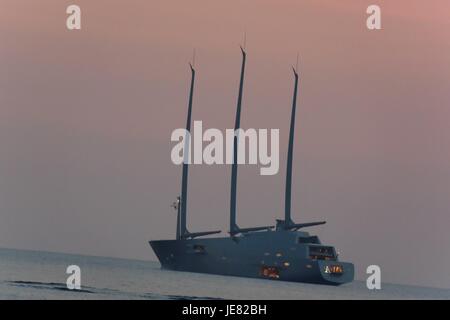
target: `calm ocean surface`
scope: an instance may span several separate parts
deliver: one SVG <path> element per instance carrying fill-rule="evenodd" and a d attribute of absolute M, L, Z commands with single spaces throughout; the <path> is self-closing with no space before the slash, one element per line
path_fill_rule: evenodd
<path fill-rule="evenodd" d="M 242 278 L 199 274 L 161 270 L 158 262 L 152 262 L 45 252 L 4 249 L 0 249 L 0 299 L 224 299 L 390 299 L 450 299 L 450 289 L 440 289 L 388 284 L 382 284 L 382 290 L 370 291 L 365 287 L 365 282 L 357 281 L 350 284 L 338 287 Z M 74 264 L 80 266 L 82 291 L 73 291 L 66 289 L 67 274 L 65 273 L 67 266 Z"/>

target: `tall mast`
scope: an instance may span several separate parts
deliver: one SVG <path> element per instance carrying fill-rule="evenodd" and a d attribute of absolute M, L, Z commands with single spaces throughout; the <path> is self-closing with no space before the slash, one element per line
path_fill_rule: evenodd
<path fill-rule="evenodd" d="M 298 79 L 298 74 L 295 68 L 293 68 L 294 78 L 294 90 L 292 104 L 291 117 L 290 126 L 289 139 L 287 159 L 286 180 L 285 193 L 285 221 L 284 219 L 286 225 L 292 225 L 293 223 L 291 216 L 291 199 L 292 177 L 292 173 L 293 151 L 294 135 L 295 127 L 296 103 L 297 99 Z"/>
<path fill-rule="evenodd" d="M 237 132 L 238 129 L 240 129 L 241 105 L 242 100 L 244 79 L 246 58 L 246 54 L 245 50 L 241 46 L 242 60 L 239 90 L 237 104 L 236 116 L 235 121 L 233 151 L 233 158 L 231 178 L 231 185 L 230 208 L 230 236 L 232 237 L 236 235 L 236 234 L 261 230 L 267 230 L 273 228 L 273 226 L 268 226 L 245 228 L 241 228 L 237 225 L 236 220 L 236 207 L 237 185 L 238 154 L 238 146 L 239 138 Z"/>
<path fill-rule="evenodd" d="M 178 238 L 182 238 L 189 233 L 186 226 L 187 212 L 187 196 L 188 174 L 188 161 L 190 158 L 190 141 L 191 119 L 193 98 L 195 78 L 195 70 L 190 63 L 191 76 L 191 80 L 189 98 L 187 118 L 186 127 L 186 132 L 184 150 L 184 158 L 182 170 L 182 179 L 180 211 L 180 226 L 179 231 L 180 233 Z"/>
<path fill-rule="evenodd" d="M 327 223 L 324 221 L 297 224 L 292 221 L 291 214 L 291 201 L 292 179 L 293 150 L 294 144 L 295 119 L 296 113 L 298 81 L 298 75 L 297 70 L 298 66 L 297 65 L 295 69 L 293 66 L 294 80 L 294 90 L 292 104 L 289 138 L 287 160 L 286 178 L 285 195 L 285 216 L 284 220 L 277 220 L 277 230 L 297 230 L 301 228 L 319 225 Z"/>
<path fill-rule="evenodd" d="M 240 79 L 239 90 L 237 102 L 237 106 L 234 131 L 235 133 L 234 137 L 233 150 L 233 158 L 231 178 L 231 187 L 230 210 L 230 234 L 233 235 L 237 233 L 239 229 L 236 223 L 236 204 L 237 182 L 237 174 L 238 166 L 237 162 L 238 156 L 237 154 L 238 150 L 238 137 L 236 134 L 236 130 L 240 129 L 241 106 L 243 91 L 243 85 L 244 79 L 246 58 L 246 54 L 245 50 L 241 46 L 242 60 Z"/>
<path fill-rule="evenodd" d="M 182 171 L 181 200 L 179 197 L 177 200 L 178 205 L 177 226 L 177 240 L 184 239 L 193 238 L 213 234 L 220 233 L 220 230 L 209 231 L 199 232 L 192 233 L 187 230 L 186 222 L 187 218 L 187 200 L 188 178 L 188 173 L 190 154 L 190 142 L 191 120 L 193 99 L 195 78 L 195 70 L 192 63 L 190 64 L 191 76 L 191 80 L 189 98 L 187 118 L 186 127 L 186 132 L 184 150 L 184 157 Z M 193 64 L 195 60 L 195 50 L 194 53 Z"/>

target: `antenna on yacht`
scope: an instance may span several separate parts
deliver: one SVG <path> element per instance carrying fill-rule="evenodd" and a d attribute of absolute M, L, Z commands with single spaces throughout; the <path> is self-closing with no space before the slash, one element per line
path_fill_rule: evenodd
<path fill-rule="evenodd" d="M 177 196 L 177 197 L 176 201 L 172 203 L 171 207 L 175 209 L 177 213 L 177 217 L 176 226 L 177 226 L 176 233 L 176 239 L 179 240 L 180 238 L 180 201 L 180 196 Z"/>

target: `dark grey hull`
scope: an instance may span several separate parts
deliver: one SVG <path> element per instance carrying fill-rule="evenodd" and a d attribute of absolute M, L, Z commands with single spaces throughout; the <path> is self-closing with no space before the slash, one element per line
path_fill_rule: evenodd
<path fill-rule="evenodd" d="M 309 239 L 313 238 L 307 232 L 279 231 L 266 231 L 250 233 L 238 237 L 208 238 L 181 240 L 166 240 L 150 241 L 150 244 L 164 269 L 212 274 L 258 278 L 266 278 L 275 280 L 337 285 L 353 281 L 354 275 L 354 267 L 352 263 L 338 261 L 337 257 L 311 257 L 312 250 L 323 247 L 320 243 L 305 243 Z M 335 252 L 333 247 L 326 247 L 331 249 Z"/>

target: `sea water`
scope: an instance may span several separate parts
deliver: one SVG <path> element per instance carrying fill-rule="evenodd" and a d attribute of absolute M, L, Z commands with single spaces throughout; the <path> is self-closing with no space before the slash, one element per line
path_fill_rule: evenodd
<path fill-rule="evenodd" d="M 441 289 L 382 283 L 382 290 L 368 290 L 364 281 L 357 281 L 337 287 L 331 286 L 234 277 L 230 277 L 193 273 L 161 270 L 159 262 L 121 259 L 24 250 L 0 249 L 0 299 L 250 299 L 254 300 L 273 299 L 450 299 L 450 289 Z M 68 290 L 66 284 L 67 277 L 66 270 L 69 265 L 78 265 L 81 270 L 81 290 Z"/>

